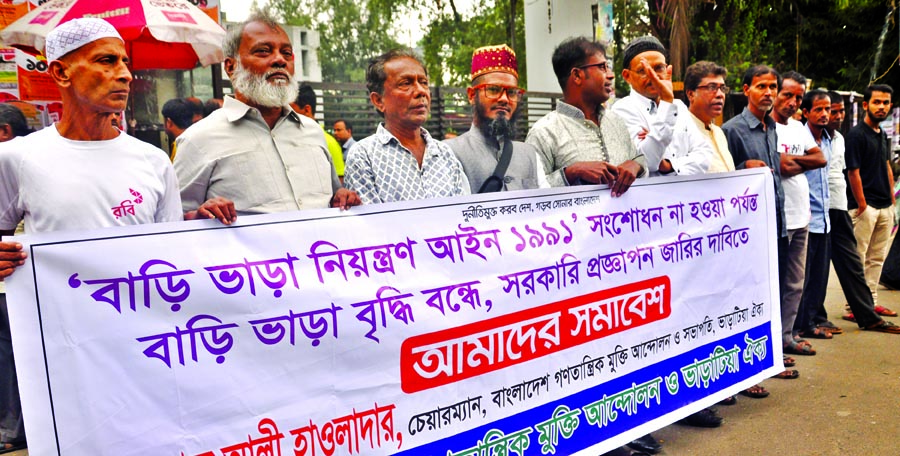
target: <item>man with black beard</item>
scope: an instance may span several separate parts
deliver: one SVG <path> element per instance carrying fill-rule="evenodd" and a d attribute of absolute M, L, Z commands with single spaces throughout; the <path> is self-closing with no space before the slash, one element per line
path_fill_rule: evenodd
<path fill-rule="evenodd" d="M 255 214 L 330 207 L 346 207 L 361 204 L 357 194 L 342 187 L 334 168 L 321 127 L 314 121 L 296 113 L 289 105 L 298 95 L 298 86 L 294 76 L 294 53 L 288 35 L 273 19 L 262 14 L 257 14 L 230 30 L 222 46 L 226 56 L 224 67 L 235 90 L 235 97 L 226 97 L 223 107 L 189 128 L 177 140 L 178 152 L 174 164 L 180 185 L 185 219 L 216 218 L 226 224 L 232 223 L 239 214 Z"/>
<path fill-rule="evenodd" d="M 515 124 L 519 114 L 518 103 L 524 92 L 518 85 L 518 66 L 514 51 L 505 45 L 481 47 L 475 50 L 472 58 L 471 85 L 467 90 L 468 98 L 474 109 L 473 126 L 465 134 L 446 141 L 462 164 L 465 173 L 469 181 L 472 193 L 480 193 L 538 188 L 549 188 L 542 168 L 539 164 L 536 150 L 533 146 L 514 140 L 515 134 Z"/>
<path fill-rule="evenodd" d="M 848 200 L 851 217 L 857 241 L 857 249 L 865 267 L 865 276 L 878 314 L 896 317 L 896 313 L 878 305 L 877 289 L 887 252 L 889 238 L 892 231 L 895 199 L 893 193 L 894 181 L 890 163 L 892 154 L 890 141 L 879 125 L 891 113 L 893 89 L 887 85 L 871 85 L 865 90 L 863 108 L 865 112 L 864 121 L 851 128 L 846 137 L 846 174 L 849 185 Z"/>

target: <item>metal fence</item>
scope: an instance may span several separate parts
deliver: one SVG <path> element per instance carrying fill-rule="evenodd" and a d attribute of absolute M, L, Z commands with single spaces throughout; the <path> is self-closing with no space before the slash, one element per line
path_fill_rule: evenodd
<path fill-rule="evenodd" d="M 343 119 L 351 124 L 354 136 L 357 140 L 373 134 L 382 119 L 369 100 L 369 94 L 364 84 L 350 83 L 309 83 L 319 96 L 317 114 L 318 119 L 324 121 L 326 128 L 330 129 L 336 120 Z M 438 139 L 444 139 L 447 133 L 452 131 L 461 134 L 469 130 L 472 122 L 472 111 L 465 88 L 432 87 L 431 115 L 425 126 L 431 135 Z M 523 99 L 522 113 L 517 124 L 517 139 L 523 140 L 529 128 L 537 119 L 556 108 L 556 103 L 562 96 L 558 93 L 528 93 Z"/>

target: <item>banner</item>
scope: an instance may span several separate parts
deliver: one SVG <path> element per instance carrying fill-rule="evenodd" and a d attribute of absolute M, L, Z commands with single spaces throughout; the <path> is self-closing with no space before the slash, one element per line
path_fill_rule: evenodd
<path fill-rule="evenodd" d="M 30 258 L 8 281 L 14 343 L 31 455 L 130 455 L 211 456 L 256 455 L 488 455 L 599 454 L 675 421 L 782 370 L 773 184 L 768 169 L 698 177 L 641 180 L 619 199 L 601 187 L 576 187 L 360 207 L 348 211 L 320 210 L 240 218 L 234 227 L 201 221 L 20 237 Z M 111 210 L 126 218 L 138 198 Z"/>

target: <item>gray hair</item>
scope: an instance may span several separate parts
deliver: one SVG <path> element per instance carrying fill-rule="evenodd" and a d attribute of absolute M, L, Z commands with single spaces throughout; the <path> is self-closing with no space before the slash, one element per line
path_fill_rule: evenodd
<path fill-rule="evenodd" d="M 427 77 L 427 69 L 421 59 L 413 50 L 406 48 L 393 49 L 372 59 L 369 64 L 366 73 L 366 84 L 368 92 L 383 95 L 384 91 L 384 84 L 387 78 L 385 68 L 385 64 L 392 60 L 400 58 L 411 58 L 420 64 L 425 71 Z"/>
<path fill-rule="evenodd" d="M 258 11 L 253 13 L 244 21 L 229 28 L 225 37 L 222 46 L 226 58 L 237 58 L 244 30 L 247 24 L 256 22 L 264 24 L 273 29 L 283 29 L 275 17 L 265 12 Z"/>

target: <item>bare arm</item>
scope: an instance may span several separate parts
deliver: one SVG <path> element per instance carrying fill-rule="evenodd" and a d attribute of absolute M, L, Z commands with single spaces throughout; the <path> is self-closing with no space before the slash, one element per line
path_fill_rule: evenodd
<path fill-rule="evenodd" d="M 827 165 L 827 160 L 819 146 L 811 149 L 807 150 L 806 154 L 801 156 L 794 156 L 794 161 L 806 170 L 811 170 L 821 168 Z"/>

